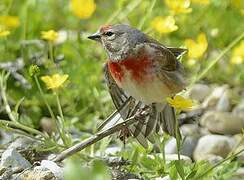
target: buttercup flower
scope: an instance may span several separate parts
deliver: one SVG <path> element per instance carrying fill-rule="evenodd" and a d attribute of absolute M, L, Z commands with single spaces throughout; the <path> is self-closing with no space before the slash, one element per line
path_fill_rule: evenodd
<path fill-rule="evenodd" d="M 173 14 L 181 14 L 189 13 L 193 10 L 190 7 L 190 5 L 191 1 L 189 0 L 165 0 L 166 5 L 167 5 Z"/>
<path fill-rule="evenodd" d="M 10 33 L 10 31 L 6 30 L 1 30 L 0 28 L 0 37 L 5 37 L 9 35 Z"/>
<path fill-rule="evenodd" d="M 20 21 L 18 17 L 16 16 L 0 16 L 0 26 L 1 26 L 7 29 L 11 29 L 16 28 L 20 25 Z"/>
<path fill-rule="evenodd" d="M 230 0 L 230 5 L 234 8 L 238 9 L 240 11 L 241 15 L 244 15 L 244 1 L 242 0 Z"/>
<path fill-rule="evenodd" d="M 69 76 L 66 74 L 62 75 L 58 74 L 55 74 L 51 76 L 42 76 L 41 79 L 45 84 L 47 87 L 47 89 L 52 89 L 54 90 L 60 88 L 63 84 L 68 78 Z"/>
<path fill-rule="evenodd" d="M 202 5 L 206 5 L 210 4 L 210 0 L 191 0 L 191 2 L 197 4 Z"/>
<path fill-rule="evenodd" d="M 170 33 L 177 30 L 179 26 L 175 25 L 175 20 L 173 16 L 158 16 L 153 19 L 151 24 L 154 29 L 158 32 L 163 34 L 166 33 Z"/>
<path fill-rule="evenodd" d="M 48 30 L 50 31 L 42 31 L 41 34 L 42 39 L 52 42 L 55 42 L 58 37 L 58 32 L 57 32 L 53 30 Z"/>
<path fill-rule="evenodd" d="M 96 8 L 96 4 L 95 4 L 94 0 L 72 0 L 70 1 L 71 9 L 74 14 L 75 15 L 81 19 L 86 19 L 90 17 L 91 17 L 94 12 Z"/>
<path fill-rule="evenodd" d="M 177 95 L 173 98 L 171 98 L 167 97 L 166 100 L 169 104 L 171 106 L 179 110 L 188 110 L 192 109 L 195 104 L 193 101 L 194 100 L 188 99 L 187 99 L 179 95 Z"/>
<path fill-rule="evenodd" d="M 197 59 L 203 56 L 203 55 L 207 49 L 208 45 L 207 39 L 205 34 L 204 33 L 200 33 L 198 36 L 196 41 L 191 39 L 186 39 L 185 42 L 186 47 L 187 45 L 188 50 L 188 54 L 189 58 L 196 59 Z"/>
<path fill-rule="evenodd" d="M 230 61 L 232 64 L 242 64 L 244 61 L 244 40 L 242 40 L 238 46 L 234 48 L 234 49 L 232 53 L 232 57 Z"/>

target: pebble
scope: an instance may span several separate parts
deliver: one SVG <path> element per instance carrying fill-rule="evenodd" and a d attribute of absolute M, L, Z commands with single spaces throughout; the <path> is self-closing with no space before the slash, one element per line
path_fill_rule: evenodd
<path fill-rule="evenodd" d="M 24 158 L 21 154 L 14 149 L 10 148 L 8 148 L 8 149 L 4 151 L 1 158 L 1 161 L 0 165 L 5 167 L 18 168 L 23 168 L 23 169 L 31 167 L 31 165 L 29 161 Z"/>
<path fill-rule="evenodd" d="M 207 158 L 209 154 L 212 155 L 216 155 L 225 158 L 235 145 L 236 143 L 234 139 L 234 138 L 221 135 L 207 135 L 200 138 L 194 151 L 193 156 L 194 160 L 199 161 Z"/>
<path fill-rule="evenodd" d="M 209 111 L 202 116 L 200 120 L 200 124 L 205 127 L 211 132 L 213 133 L 224 134 L 236 134 L 241 133 L 242 129 L 244 126 L 244 119 L 238 116 L 228 112 L 223 112 Z"/>
<path fill-rule="evenodd" d="M 171 162 L 171 161 L 178 160 L 178 155 L 176 154 L 165 154 L 165 159 L 167 164 Z M 180 155 L 180 159 L 188 163 L 192 163 L 192 161 L 190 157 L 184 155 Z M 153 160 L 155 159 L 155 155 L 156 156 L 159 158 L 163 159 L 163 157 L 162 153 L 158 153 L 154 155 L 149 154 L 148 156 L 147 154 L 148 158 L 149 158 Z"/>
<path fill-rule="evenodd" d="M 189 97 L 195 100 L 200 101 L 204 100 L 211 92 L 211 88 L 207 85 L 203 84 L 194 84 L 189 93 Z"/>
<path fill-rule="evenodd" d="M 229 91 L 227 89 L 220 98 L 218 102 L 217 101 L 216 110 L 219 111 L 226 112 L 230 111 L 231 107 L 229 95 Z"/>
<path fill-rule="evenodd" d="M 216 105 L 223 94 L 224 94 L 228 87 L 228 85 L 224 85 L 219 87 L 214 88 L 214 89 L 211 94 L 207 97 L 205 99 L 202 104 L 203 109 L 204 108 L 206 108 L 210 109 L 215 108 Z"/>

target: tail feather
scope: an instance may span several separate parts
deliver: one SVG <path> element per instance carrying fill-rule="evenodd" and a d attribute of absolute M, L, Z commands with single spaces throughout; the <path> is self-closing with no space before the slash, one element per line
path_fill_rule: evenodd
<path fill-rule="evenodd" d="M 149 115 L 149 116 L 146 126 L 145 137 L 147 137 L 154 129 L 157 123 L 157 113 L 156 108 L 154 104 L 152 104 L 151 111 Z"/>
<path fill-rule="evenodd" d="M 170 106 L 167 104 L 166 104 L 163 111 L 161 113 L 161 120 L 160 120 L 162 123 L 162 127 L 163 131 L 172 136 L 176 137 L 176 126 L 177 120 L 175 114 L 174 108 Z M 180 135 L 179 130 L 177 130 L 179 135 Z"/>
<path fill-rule="evenodd" d="M 144 148 L 148 148 L 148 143 L 147 138 L 145 138 L 144 134 L 141 132 L 140 131 L 137 135 L 136 137 L 133 133 L 132 133 L 133 135 L 137 140 Z M 131 125 L 129 128 L 131 132 L 134 132 L 136 131 L 136 125 Z"/>

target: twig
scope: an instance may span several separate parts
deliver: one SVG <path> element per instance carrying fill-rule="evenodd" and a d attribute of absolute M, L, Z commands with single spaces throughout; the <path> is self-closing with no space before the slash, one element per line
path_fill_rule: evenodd
<path fill-rule="evenodd" d="M 138 121 L 140 119 L 133 116 L 127 119 L 123 122 L 115 125 L 108 129 L 97 133 L 79 143 L 65 150 L 58 155 L 52 161 L 59 162 L 81 150 L 87 147 L 112 134 Z"/>

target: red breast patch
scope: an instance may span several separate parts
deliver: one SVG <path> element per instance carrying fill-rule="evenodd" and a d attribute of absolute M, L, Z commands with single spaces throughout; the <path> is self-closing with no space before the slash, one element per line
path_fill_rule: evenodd
<path fill-rule="evenodd" d="M 151 68 L 152 62 L 148 57 L 144 56 L 143 57 L 137 58 L 129 58 L 122 60 L 118 62 L 114 62 L 110 61 L 109 60 L 108 65 L 110 72 L 115 80 L 119 81 L 121 82 L 127 70 L 130 74 L 131 74 L 133 79 L 139 83 L 143 82 L 147 76 L 148 74 L 148 69 Z"/>

